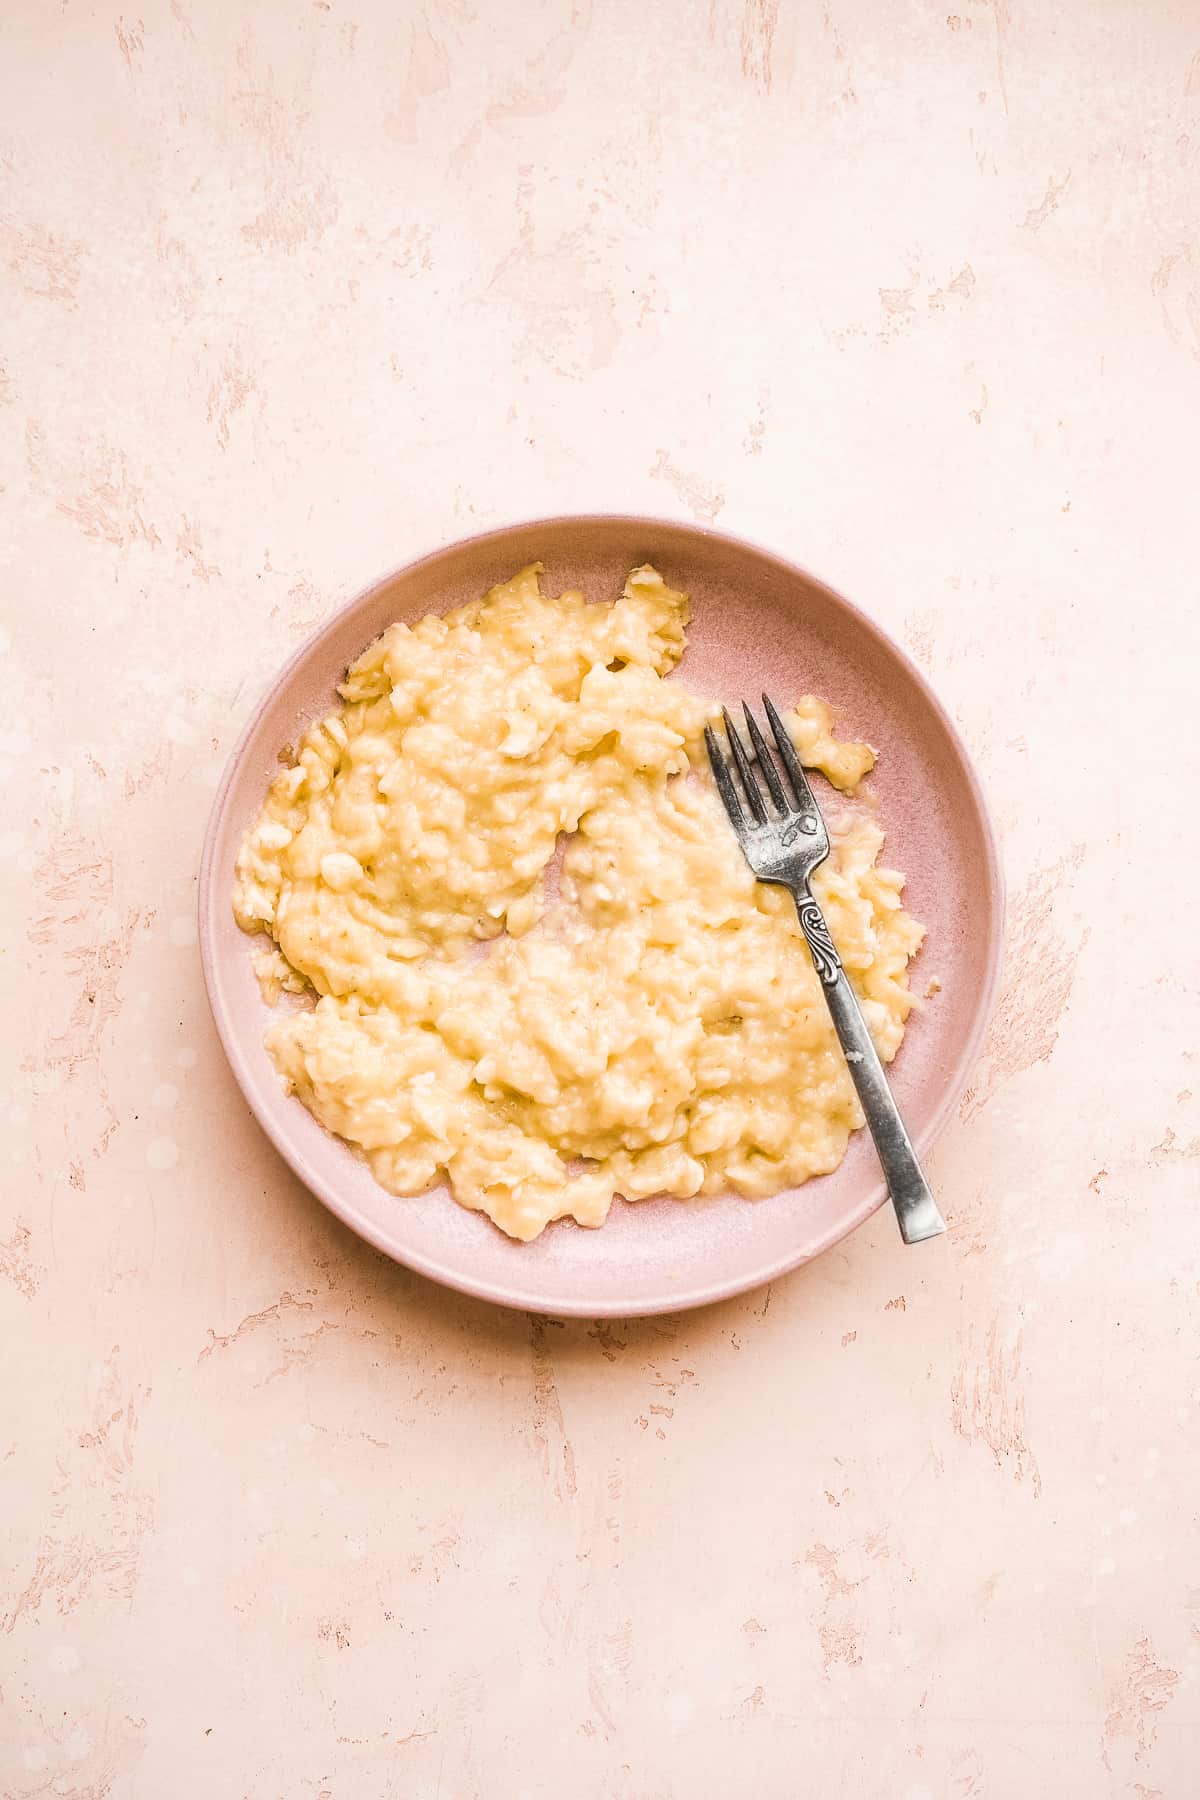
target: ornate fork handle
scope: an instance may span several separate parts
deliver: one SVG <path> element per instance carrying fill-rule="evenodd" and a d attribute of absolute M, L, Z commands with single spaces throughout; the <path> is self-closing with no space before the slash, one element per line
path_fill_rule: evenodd
<path fill-rule="evenodd" d="M 827 987 L 835 985 L 840 977 L 844 979 L 841 961 L 817 901 L 810 892 L 798 887 L 794 893 L 800 925 L 807 941 L 814 965 L 823 984 Z"/>
<path fill-rule="evenodd" d="M 917 1243 L 946 1231 L 944 1221 L 922 1172 L 865 1021 L 821 911 L 806 882 L 797 882 L 792 889 L 800 923 L 880 1160 L 905 1244 Z"/>

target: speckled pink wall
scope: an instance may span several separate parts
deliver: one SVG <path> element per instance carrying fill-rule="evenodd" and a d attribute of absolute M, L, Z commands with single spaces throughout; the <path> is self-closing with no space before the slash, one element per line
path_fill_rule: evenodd
<path fill-rule="evenodd" d="M 1 1391 L 0 1792 L 17 1800 L 481 1800 L 845 1796 L 849 1800 L 1189 1800 L 1200 1784 L 1196 931 L 1196 480 L 1200 382 L 1200 17 L 1167 1 L 971 0 L 963 9 L 782 0 L 552 0 L 143 5 L 131 12 L 19 0 L 7 9 L 0 89 L 1 858 L 0 1321 L 9 1372 Z M 930 1163 L 952 1233 L 905 1254 L 887 1214 L 773 1292 L 661 1322 L 556 1325 L 453 1298 L 375 1257 L 310 1201 L 264 1144 L 223 1065 L 202 994 L 191 925 L 200 837 L 222 760 L 270 673 L 334 604 L 408 554 L 511 516 L 611 507 L 707 520 L 773 544 L 844 587 L 916 654 L 964 730 L 996 806 L 1012 893 L 1005 989 L 979 1076 Z"/>

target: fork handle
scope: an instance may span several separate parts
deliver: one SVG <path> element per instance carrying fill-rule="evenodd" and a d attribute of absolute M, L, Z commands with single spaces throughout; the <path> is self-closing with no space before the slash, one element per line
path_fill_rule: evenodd
<path fill-rule="evenodd" d="M 923 1173 L 905 1127 L 868 1028 L 817 901 L 806 886 L 793 890 L 799 918 L 852 1079 L 876 1148 L 904 1243 L 914 1244 L 943 1233 L 947 1228 Z"/>

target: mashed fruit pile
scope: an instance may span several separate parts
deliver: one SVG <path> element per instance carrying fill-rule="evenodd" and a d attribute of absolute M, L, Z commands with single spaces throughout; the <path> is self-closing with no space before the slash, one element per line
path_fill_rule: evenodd
<path fill-rule="evenodd" d="M 294 766 L 277 776 L 239 854 L 234 911 L 247 932 L 267 931 L 278 947 L 259 960 L 267 977 L 317 1003 L 279 1015 L 266 1044 L 285 1081 L 324 1125 L 361 1149 L 384 1187 L 411 1196 L 445 1174 L 455 1198 L 522 1240 L 557 1218 L 600 1225 L 614 1199 L 731 1190 L 757 1197 L 835 1169 L 862 1117 L 788 893 L 756 882 L 740 854 L 709 778 L 700 733 L 718 709 L 665 677 L 683 655 L 689 604 L 649 566 L 634 570 L 614 604 L 587 605 L 579 594 L 545 597 L 534 564 L 468 607 L 387 630 L 348 671 L 339 708 L 305 735 Z M 830 822 L 835 849 L 813 885 L 883 1058 L 896 1054 L 910 1005 L 906 968 L 923 931 L 900 907 L 901 875 L 874 866 L 883 833 L 863 817 Z M 804 761 L 850 792 L 874 762 L 866 746 L 835 742 L 829 708 L 809 697 L 786 718 Z"/>

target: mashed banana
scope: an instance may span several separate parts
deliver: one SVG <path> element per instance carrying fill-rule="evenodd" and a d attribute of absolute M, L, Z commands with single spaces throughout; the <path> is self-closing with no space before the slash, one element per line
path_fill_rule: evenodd
<path fill-rule="evenodd" d="M 535 564 L 456 613 L 389 628 L 348 671 L 341 707 L 306 733 L 295 764 L 276 778 L 239 854 L 234 908 L 240 925 L 275 940 L 260 962 L 269 987 L 316 993 L 316 1005 L 280 1016 L 265 1042 L 285 1081 L 324 1125 L 362 1149 L 385 1189 L 415 1195 L 444 1172 L 456 1199 L 525 1241 L 562 1216 L 599 1226 L 615 1196 L 690 1195 L 730 1188 L 757 1197 L 835 1169 L 862 1117 L 788 893 L 756 882 L 736 845 L 709 778 L 700 733 L 718 710 L 666 676 L 683 654 L 689 603 L 648 566 L 633 571 L 615 604 L 587 605 L 580 594 L 544 597 Z M 883 833 L 863 817 L 830 822 L 835 849 L 813 884 L 882 1056 L 895 1055 L 911 1005 L 906 968 L 924 933 L 901 908 L 902 876 L 875 865 Z M 835 741 L 828 707 L 808 697 L 787 718 L 802 758 L 849 792 L 874 763 L 868 747 Z"/>

